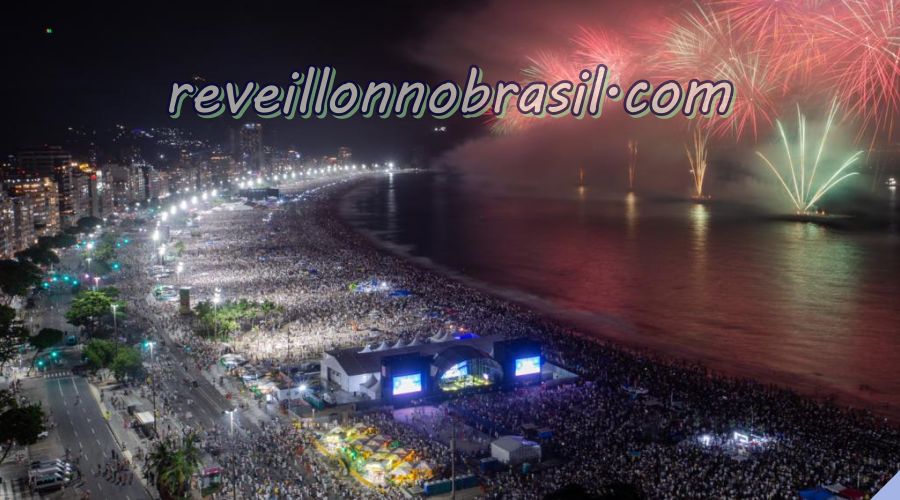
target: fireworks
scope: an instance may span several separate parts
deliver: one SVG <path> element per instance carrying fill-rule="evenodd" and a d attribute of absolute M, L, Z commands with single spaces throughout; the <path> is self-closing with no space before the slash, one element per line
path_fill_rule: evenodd
<path fill-rule="evenodd" d="M 802 28 L 802 19 L 813 11 L 819 2 L 814 0 L 719 0 L 718 3 L 723 13 L 734 20 L 734 27 L 752 37 L 756 43 L 761 44 L 771 42 L 780 43 L 795 37 L 798 28 Z"/>
<path fill-rule="evenodd" d="M 554 52 L 538 51 L 532 53 L 522 74 L 530 81 L 576 80 L 578 70 L 604 64 L 610 69 L 610 81 L 625 86 L 642 77 L 658 80 L 730 80 L 736 89 L 731 115 L 711 118 L 701 124 L 712 137 L 730 137 L 738 141 L 755 140 L 774 126 L 775 118 L 787 100 L 820 103 L 823 96 L 836 97 L 847 117 L 857 123 L 857 141 L 887 142 L 893 139 L 894 120 L 900 110 L 900 0 L 711 0 L 697 3 L 664 21 L 664 27 L 648 23 L 631 32 L 582 24 L 569 42 L 569 48 Z M 493 132 L 508 133 L 522 130 L 541 120 L 518 116 L 512 106 L 506 117 L 490 120 Z"/>
<path fill-rule="evenodd" d="M 706 123 L 713 134 L 721 136 L 731 132 L 736 139 L 741 139 L 749 131 L 756 140 L 761 127 L 771 125 L 775 99 L 779 86 L 773 79 L 768 64 L 770 60 L 761 50 L 754 50 L 748 42 L 738 36 L 729 18 L 714 11 L 698 6 L 697 12 L 686 12 L 681 20 L 673 22 L 669 30 L 662 35 L 662 48 L 658 65 L 662 77 L 678 79 L 684 81 L 695 78 L 731 81 L 735 87 L 735 96 L 732 113 L 727 119 L 717 118 Z"/>
<path fill-rule="evenodd" d="M 695 128 L 693 136 L 693 141 L 690 146 L 686 145 L 685 150 L 691 166 L 691 171 L 694 183 L 694 198 L 699 199 L 704 199 L 703 188 L 704 180 L 708 164 L 707 157 L 707 147 L 708 135 L 700 130 Z"/>
<path fill-rule="evenodd" d="M 739 50 L 738 41 L 727 17 L 720 17 L 716 12 L 698 5 L 696 11 L 686 11 L 679 20 L 672 21 L 669 29 L 658 35 L 660 47 L 657 64 L 661 77 L 667 79 L 714 78 L 721 70 L 721 65 L 728 63 Z"/>
<path fill-rule="evenodd" d="M 627 145 L 628 151 L 628 159 L 627 166 L 629 191 L 633 191 L 634 189 L 637 163 L 638 143 L 636 140 L 629 140 Z"/>
<path fill-rule="evenodd" d="M 573 80 L 577 79 L 578 73 L 581 68 L 569 60 L 551 52 L 541 51 L 534 56 L 528 58 L 530 65 L 521 71 L 528 81 L 535 81 L 554 82 L 564 80 Z"/>
<path fill-rule="evenodd" d="M 501 117 L 498 116 L 489 111 L 487 115 L 487 121 L 493 134 L 502 136 L 505 135 L 510 135 L 524 130 L 530 126 L 536 123 L 537 119 L 519 113 L 517 107 L 517 101 L 514 96 L 509 101 L 505 114 Z"/>
<path fill-rule="evenodd" d="M 576 47 L 575 57 L 581 67 L 595 67 L 599 64 L 605 64 L 610 70 L 610 83 L 628 82 L 633 78 L 635 54 L 633 50 L 629 49 L 629 44 L 625 43 L 606 32 L 600 32 L 581 26 L 579 35 L 572 40 Z"/>
<path fill-rule="evenodd" d="M 837 109 L 836 99 L 832 104 L 811 168 L 807 170 L 806 131 L 806 118 L 797 107 L 798 119 L 798 128 L 796 152 L 792 154 L 792 147 L 780 121 L 775 120 L 781 137 L 785 151 L 786 169 L 789 173 L 790 177 L 783 175 L 765 155 L 758 151 L 756 153 L 773 172 L 788 195 L 798 213 L 807 213 L 821 197 L 834 187 L 857 172 L 844 172 L 856 162 L 862 156 L 862 151 L 858 151 L 845 159 L 839 168 L 823 183 L 816 184 L 815 179 L 830 130 L 833 124 Z"/>
<path fill-rule="evenodd" d="M 574 63 L 551 52 L 540 51 L 534 56 L 528 58 L 530 65 L 521 71 L 527 82 L 539 81 L 552 82 L 564 80 L 577 80 L 579 69 Z M 518 111 L 516 96 L 509 99 L 505 115 L 501 117 L 492 114 L 488 115 L 488 123 L 494 135 L 508 135 L 522 131 L 540 122 L 541 119 L 523 115 Z"/>
<path fill-rule="evenodd" d="M 861 135 L 868 129 L 873 130 L 873 137 L 880 132 L 886 132 L 888 139 L 892 137 L 894 116 L 900 108 L 900 7 L 897 0 L 842 0 L 843 9 L 833 15 L 821 17 L 822 33 L 822 44 L 828 53 L 828 79 L 845 108 L 862 122 Z"/>

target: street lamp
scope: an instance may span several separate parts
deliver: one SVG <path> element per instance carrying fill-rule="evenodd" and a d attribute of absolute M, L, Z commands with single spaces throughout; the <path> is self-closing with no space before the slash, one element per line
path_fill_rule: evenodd
<path fill-rule="evenodd" d="M 94 279 L 94 291 L 97 291 L 99 284 L 99 282 L 101 278 L 98 276 L 94 276 L 93 281 Z"/>
<path fill-rule="evenodd" d="M 86 259 L 88 267 L 88 275 L 91 271 L 91 263 L 92 259 L 91 257 L 87 257 Z"/>
<path fill-rule="evenodd" d="M 111 307 L 113 315 L 114 325 L 115 352 L 117 355 L 119 340 L 117 332 L 117 312 L 118 304 L 112 302 Z"/>
<path fill-rule="evenodd" d="M 218 316 L 217 311 L 218 305 L 221 300 L 220 289 L 216 287 L 212 301 L 214 305 L 214 336 L 217 337 L 218 335 Z"/>

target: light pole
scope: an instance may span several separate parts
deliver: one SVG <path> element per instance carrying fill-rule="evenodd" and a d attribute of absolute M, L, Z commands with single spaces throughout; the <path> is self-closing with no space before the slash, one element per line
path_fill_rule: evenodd
<path fill-rule="evenodd" d="M 166 247 L 165 244 L 161 244 L 158 250 L 159 262 L 160 266 L 164 263 L 164 259 Z"/>
<path fill-rule="evenodd" d="M 99 276 L 95 276 L 93 277 L 94 285 L 94 291 L 97 291 L 99 284 L 101 278 Z"/>
<path fill-rule="evenodd" d="M 111 307 L 113 315 L 114 325 L 115 352 L 117 356 L 118 346 L 119 340 L 117 332 L 117 314 L 118 303 L 111 303 Z"/>
<path fill-rule="evenodd" d="M 87 263 L 87 271 L 89 275 L 91 272 L 91 263 L 92 259 L 91 257 L 87 257 L 86 259 Z"/>
<path fill-rule="evenodd" d="M 180 275 L 182 272 L 184 267 L 182 262 L 178 262 L 177 266 L 176 267 L 176 280 L 178 285 L 181 285 L 180 279 Z"/>
<path fill-rule="evenodd" d="M 217 312 L 218 304 L 221 302 L 220 289 L 216 287 L 213 298 L 214 310 L 214 337 L 218 337 L 218 316 Z"/>
<path fill-rule="evenodd" d="M 154 230 L 151 236 L 152 242 L 153 247 L 155 247 L 158 242 L 160 238 L 160 234 L 158 229 L 154 229 Z M 163 220 L 165 220 L 166 213 L 163 213 Z"/>

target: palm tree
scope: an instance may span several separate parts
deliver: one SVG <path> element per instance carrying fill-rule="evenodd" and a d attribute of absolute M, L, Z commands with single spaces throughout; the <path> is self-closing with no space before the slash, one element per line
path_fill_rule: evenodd
<path fill-rule="evenodd" d="M 179 447 L 172 439 L 163 440 L 158 442 L 148 458 L 148 466 L 155 476 L 157 489 L 163 499 L 184 499 L 190 497 L 190 484 L 192 476 L 199 470 L 200 458 L 200 452 L 197 443 L 198 439 L 195 434 L 189 434 Z"/>

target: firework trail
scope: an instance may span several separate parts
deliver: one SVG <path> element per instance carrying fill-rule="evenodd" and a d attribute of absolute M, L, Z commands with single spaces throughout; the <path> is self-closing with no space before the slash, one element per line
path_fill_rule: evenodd
<path fill-rule="evenodd" d="M 691 166 L 691 173 L 693 177 L 694 185 L 694 198 L 699 199 L 704 199 L 703 186 L 708 163 L 708 152 L 707 148 L 708 134 L 699 129 L 695 129 L 693 135 L 693 141 L 690 146 L 685 144 L 685 150 Z"/>
<path fill-rule="evenodd" d="M 845 159 L 839 168 L 823 183 L 815 184 L 815 179 L 829 133 L 834 121 L 838 106 L 835 99 L 831 107 L 821 139 L 809 172 L 807 170 L 806 131 L 806 118 L 797 106 L 798 122 L 798 129 L 796 151 L 796 155 L 792 154 L 792 147 L 780 121 L 776 120 L 784 148 L 787 168 L 781 168 L 790 174 L 790 178 L 782 174 L 767 157 L 758 151 L 756 153 L 765 163 L 775 175 L 785 190 L 798 213 L 807 213 L 821 197 L 838 184 L 859 172 L 843 173 L 859 159 L 864 152 L 858 151 Z"/>
<path fill-rule="evenodd" d="M 628 180 L 628 184 L 630 192 L 634 190 L 635 183 L 637 162 L 638 146 L 638 142 L 635 140 L 629 140 L 627 145 L 628 151 L 628 160 L 627 164 Z"/>

